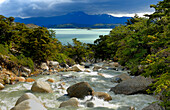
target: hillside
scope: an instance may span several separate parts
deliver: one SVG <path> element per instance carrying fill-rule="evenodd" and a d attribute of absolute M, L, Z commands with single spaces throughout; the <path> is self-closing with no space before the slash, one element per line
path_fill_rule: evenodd
<path fill-rule="evenodd" d="M 126 19 L 130 19 L 130 17 L 114 17 L 110 15 L 105 14 L 99 15 L 89 15 L 83 12 L 72 12 L 74 13 L 69 13 L 65 15 L 60 16 L 46 17 L 36 17 L 21 19 L 23 18 L 15 18 L 15 22 L 19 22 L 27 24 L 35 24 L 40 26 L 51 27 L 55 25 L 66 24 L 79 24 L 75 26 L 78 27 L 85 27 L 97 24 L 126 24 L 124 23 L 128 20 Z"/>

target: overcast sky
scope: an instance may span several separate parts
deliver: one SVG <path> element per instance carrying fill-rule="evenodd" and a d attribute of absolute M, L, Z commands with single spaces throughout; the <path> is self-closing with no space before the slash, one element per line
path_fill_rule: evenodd
<path fill-rule="evenodd" d="M 149 7 L 151 3 L 152 4 L 157 4 L 159 0 L 0 0 L 0 15 L 3 15 L 9 17 L 9 16 L 20 17 L 25 17 L 54 16 L 62 15 L 68 13 L 78 11 L 82 11 L 88 14 L 110 14 L 116 16 L 134 16 L 134 13 L 136 13 L 140 15 L 140 16 L 144 13 L 151 13 L 155 10 Z"/>

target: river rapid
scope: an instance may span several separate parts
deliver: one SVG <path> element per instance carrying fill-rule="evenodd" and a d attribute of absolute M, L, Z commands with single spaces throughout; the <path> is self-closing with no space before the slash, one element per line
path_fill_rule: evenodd
<path fill-rule="evenodd" d="M 44 103 L 48 110 L 128 110 L 124 108 L 126 107 L 124 106 L 132 106 L 137 110 L 141 110 L 148 105 L 156 100 L 154 96 L 144 94 L 128 95 L 116 95 L 112 92 L 109 92 L 110 88 L 116 86 L 117 84 L 118 83 L 111 82 L 111 79 L 117 75 L 121 74 L 122 73 L 127 73 L 127 71 L 123 71 L 119 70 L 120 71 L 110 70 L 102 70 L 98 71 L 103 74 L 103 76 L 99 76 L 97 73 L 99 72 L 63 72 L 56 73 L 52 75 L 42 75 L 35 77 L 31 77 L 34 79 L 38 80 L 45 81 L 50 78 L 55 80 L 55 82 L 50 84 L 54 92 L 52 93 L 38 93 L 32 92 L 36 96 Z M 77 83 L 81 82 L 83 81 L 88 82 L 93 89 L 97 92 L 105 92 L 111 95 L 112 99 L 112 100 L 108 102 L 103 100 L 96 97 L 93 98 L 92 101 L 94 103 L 94 107 L 92 108 L 86 107 L 86 101 L 90 99 L 92 97 L 90 96 L 85 97 L 85 99 L 79 99 L 79 108 L 70 108 L 72 107 L 64 108 L 59 108 L 60 103 L 69 99 L 69 97 L 65 94 L 67 94 L 66 89 L 70 86 Z M 15 104 L 18 98 L 22 96 L 25 93 L 31 92 L 31 89 L 33 82 L 27 82 L 21 83 L 21 82 L 14 85 L 7 85 L 4 89 L 0 91 L 0 109 L 3 110 L 10 110 Z"/>

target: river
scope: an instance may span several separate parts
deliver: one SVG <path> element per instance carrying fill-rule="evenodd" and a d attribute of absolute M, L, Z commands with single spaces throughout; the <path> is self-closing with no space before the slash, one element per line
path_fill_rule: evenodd
<path fill-rule="evenodd" d="M 141 110 L 148 105 L 156 100 L 153 96 L 144 94 L 128 95 L 116 95 L 112 92 L 109 92 L 110 88 L 118 84 L 116 83 L 110 82 L 113 77 L 122 73 L 127 73 L 126 71 L 102 70 L 99 71 L 105 76 L 103 77 L 98 75 L 97 72 L 89 72 L 91 73 L 85 72 L 61 72 L 51 75 L 41 75 L 37 77 L 31 77 L 37 80 L 40 80 L 45 81 L 50 78 L 54 79 L 56 83 L 50 83 L 51 86 L 54 92 L 55 93 L 32 93 L 35 95 L 44 103 L 47 108 L 48 106 L 48 110 L 126 110 L 124 109 L 117 109 L 124 106 L 131 106 L 135 107 L 135 110 Z M 96 97 L 94 97 L 92 101 L 95 105 L 94 108 L 88 108 L 85 103 L 86 101 L 87 100 L 91 98 L 91 96 L 84 97 L 86 98 L 82 100 L 79 99 L 80 104 L 78 109 L 74 108 L 58 108 L 61 102 L 62 102 L 69 99 L 65 94 L 67 94 L 66 90 L 69 86 L 82 81 L 88 82 L 93 89 L 98 92 L 105 92 L 111 95 L 112 99 L 112 100 L 108 102 L 103 100 Z M 31 87 L 33 83 L 34 82 L 27 82 L 21 83 L 21 82 L 14 85 L 7 85 L 4 89 L 0 91 L 0 109 L 3 110 L 10 110 L 15 104 L 18 98 L 24 94 L 25 93 L 31 92 Z M 62 84 L 65 89 L 59 89 L 61 84 Z"/>
<path fill-rule="evenodd" d="M 72 43 L 72 39 L 75 38 L 76 38 L 82 42 L 85 43 L 94 43 L 94 42 L 98 37 L 99 39 L 99 35 L 108 35 L 111 30 L 112 29 L 89 29 L 91 30 L 85 29 L 50 29 L 53 30 L 56 32 L 56 38 L 63 44 Z"/>

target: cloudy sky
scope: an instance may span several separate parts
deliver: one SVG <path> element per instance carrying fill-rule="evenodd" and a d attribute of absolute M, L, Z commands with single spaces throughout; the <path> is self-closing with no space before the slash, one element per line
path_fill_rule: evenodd
<path fill-rule="evenodd" d="M 48 16 L 52 16 L 63 15 L 67 13 L 78 11 L 82 11 L 89 14 L 110 14 L 116 16 L 134 16 L 134 13 L 136 13 L 141 16 L 143 13 L 147 13 L 149 14 L 153 12 L 155 10 L 154 9 L 149 8 L 150 4 L 157 4 L 159 0 L 0 0 L 0 15 L 3 15 L 9 17 L 9 16 L 20 17 L 31 17 Z"/>

